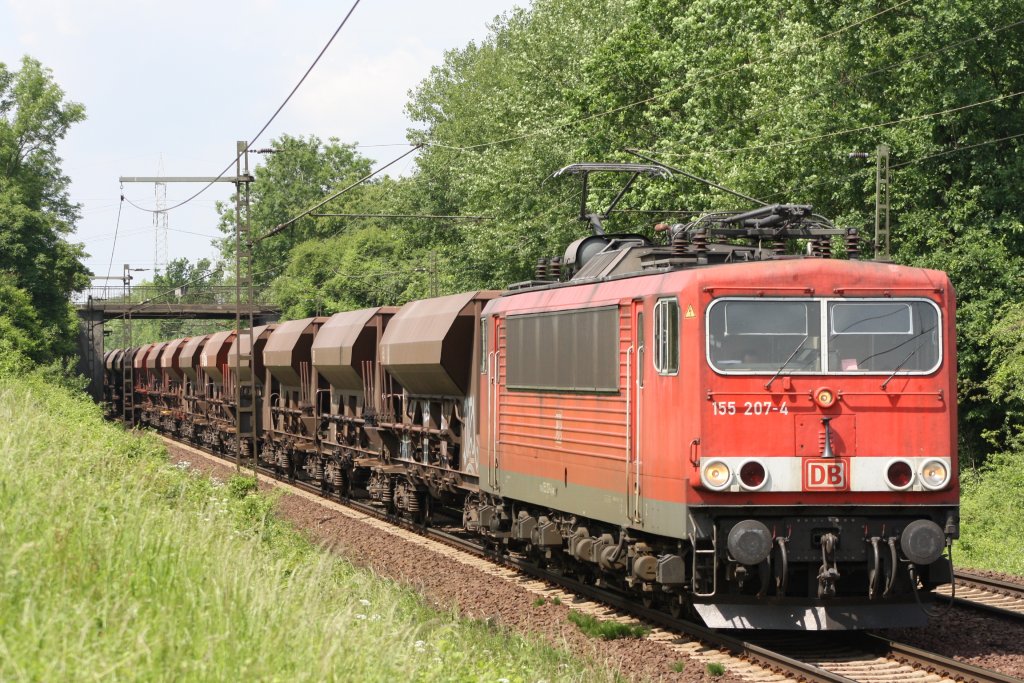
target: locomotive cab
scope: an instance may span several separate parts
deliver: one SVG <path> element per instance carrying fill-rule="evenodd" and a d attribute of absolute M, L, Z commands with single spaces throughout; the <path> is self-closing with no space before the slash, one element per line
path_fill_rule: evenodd
<path fill-rule="evenodd" d="M 955 406 L 954 304 L 950 284 L 943 273 L 874 263 L 811 260 L 706 270 L 698 285 L 702 296 L 702 358 L 694 359 L 701 377 L 700 445 L 691 470 L 695 609 L 709 625 L 723 627 L 790 627 L 823 628 L 924 624 L 926 616 L 914 606 L 933 587 L 951 580 L 950 567 L 942 552 L 958 534 Z M 796 601 L 803 605 L 802 615 L 791 608 Z"/>

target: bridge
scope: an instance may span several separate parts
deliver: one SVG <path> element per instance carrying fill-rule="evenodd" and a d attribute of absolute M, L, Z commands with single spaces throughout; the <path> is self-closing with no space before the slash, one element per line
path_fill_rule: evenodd
<path fill-rule="evenodd" d="M 183 287 L 172 291 L 159 287 L 146 285 L 128 288 L 119 285 L 88 288 L 75 296 L 74 303 L 80 320 L 79 339 L 79 371 L 89 379 L 88 392 L 97 400 L 102 400 L 104 340 L 104 328 L 106 321 L 114 319 L 190 319 L 223 320 L 234 319 L 236 312 L 236 290 L 234 286 L 202 286 Z M 280 307 L 267 303 L 262 292 L 255 295 L 252 309 L 256 325 L 274 321 L 280 317 Z M 243 301 L 243 316 L 248 305 Z"/>

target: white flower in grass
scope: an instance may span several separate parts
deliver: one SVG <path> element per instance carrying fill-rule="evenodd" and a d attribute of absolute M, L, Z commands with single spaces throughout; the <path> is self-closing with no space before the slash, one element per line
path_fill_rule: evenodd
<path fill-rule="evenodd" d="M 187 469 L 190 467 L 190 463 L 187 461 L 180 461 L 176 463 L 176 467 L 183 470 Z"/>
<path fill-rule="evenodd" d="M 510 679 L 503 677 L 498 679 L 496 683 L 510 683 Z"/>
<path fill-rule="evenodd" d="M 367 615 L 363 614 L 356 614 L 355 617 L 358 620 L 365 620 L 367 619 Z"/>
<path fill-rule="evenodd" d="M 370 618 L 371 621 L 378 621 L 381 619 L 381 615 L 377 614 L 373 614 Z"/>
<path fill-rule="evenodd" d="M 417 652 L 424 652 L 426 643 L 422 640 L 418 640 L 414 642 L 414 647 Z"/>
<path fill-rule="evenodd" d="M 360 605 L 365 606 L 370 606 L 370 601 L 366 599 L 360 599 L 359 601 Z"/>

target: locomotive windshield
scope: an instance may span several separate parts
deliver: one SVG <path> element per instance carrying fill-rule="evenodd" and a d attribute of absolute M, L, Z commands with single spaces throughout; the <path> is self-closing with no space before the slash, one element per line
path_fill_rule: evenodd
<path fill-rule="evenodd" d="M 775 300 L 734 298 L 714 301 L 708 311 L 708 358 L 713 368 L 720 373 L 767 374 L 786 374 L 929 373 L 937 368 L 941 358 L 939 314 L 937 307 L 928 300 L 825 300 L 795 299 Z"/>
<path fill-rule="evenodd" d="M 716 368 L 726 372 L 747 371 L 774 373 L 781 367 L 790 372 L 821 372 L 821 356 L 820 352 L 821 326 L 820 301 L 723 300 L 709 310 L 709 339 L 712 363 Z"/>

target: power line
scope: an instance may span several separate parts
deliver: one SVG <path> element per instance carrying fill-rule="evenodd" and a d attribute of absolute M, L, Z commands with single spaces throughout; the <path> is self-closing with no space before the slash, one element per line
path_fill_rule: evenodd
<path fill-rule="evenodd" d="M 854 79 L 842 78 L 839 83 L 849 83 L 858 81 L 863 79 L 924 58 L 937 55 L 981 39 L 1024 24 L 1024 19 L 1020 19 L 996 28 L 988 28 L 971 37 L 953 43 L 946 46 L 904 59 L 884 67 L 870 71 Z"/>
<path fill-rule="evenodd" d="M 999 143 L 1005 141 L 1024 137 L 1024 132 L 951 149 L 949 149 L 919 157 L 890 166 L 892 170 L 908 166 L 933 158 L 950 155 L 980 147 Z M 779 191 L 761 198 L 766 201 L 777 196 L 792 194 L 801 190 L 805 191 L 819 186 L 827 181 L 837 182 L 850 179 L 863 174 L 863 170 L 858 170 L 853 172 L 836 176 L 821 176 L 815 181 L 802 183 L 799 188 Z"/>
<path fill-rule="evenodd" d="M 607 110 L 548 127 L 539 128 L 531 132 L 492 141 L 465 146 L 450 145 L 428 141 L 421 144 L 425 146 L 464 151 L 469 151 L 525 139 L 552 132 L 614 114 L 638 106 L 659 100 L 682 91 L 687 85 L 681 85 L 668 91 Z M 821 42 L 902 7 L 912 0 L 903 0 L 888 8 L 829 33 L 810 40 L 811 44 Z M 770 56 L 765 56 L 760 58 L 710 75 L 695 82 L 690 86 L 696 86 L 766 61 Z M 802 43 L 798 45 L 794 44 L 791 49 L 805 49 L 807 44 Z"/>
<path fill-rule="evenodd" d="M 916 158 L 912 160 L 893 165 L 892 164 L 891 169 L 896 169 L 918 163 L 925 160 L 956 153 L 1017 138 L 1024 137 L 1024 132 L 1016 134 L 989 140 L 961 147 L 945 150 L 939 152 Z"/>
<path fill-rule="evenodd" d="M 941 54 L 978 40 L 1024 24 L 1023 18 L 995 28 L 987 28 L 972 37 L 961 40 L 939 48 L 926 51 L 859 75 L 841 78 L 837 83 L 845 85 L 850 85 L 857 83 L 877 74 L 897 68 L 903 65 Z M 756 115 L 768 110 L 775 114 L 779 104 L 775 101 L 763 100 L 761 104 L 745 109 L 740 123 L 745 123 L 757 120 Z"/>
<path fill-rule="evenodd" d="M 235 158 L 212 180 L 195 193 L 184 200 L 162 211 L 170 211 L 178 208 L 190 202 L 202 194 L 227 173 L 255 143 L 282 111 L 319 62 L 330 46 L 346 24 L 361 0 L 355 0 L 342 20 L 300 79 L 266 122 L 253 137 L 249 139 L 247 147 L 239 151 Z M 151 213 L 157 212 L 140 207 L 129 200 L 130 204 L 137 209 Z"/>
<path fill-rule="evenodd" d="M 485 216 L 461 215 L 439 215 L 417 214 L 394 214 L 372 213 L 311 213 L 312 217 L 364 218 L 382 218 L 405 219 L 436 219 L 469 220 L 477 221 L 490 220 L 495 220 L 491 217 Z"/>
<path fill-rule="evenodd" d="M 300 219 L 310 214 L 329 202 L 371 179 L 389 167 L 421 148 L 421 145 L 415 145 L 404 153 L 351 184 L 329 196 L 315 205 L 303 211 L 294 217 L 276 226 L 265 234 L 254 239 L 252 243 L 258 243 L 281 232 Z"/>
<path fill-rule="evenodd" d="M 895 126 L 953 113 L 1020 96 L 1024 91 L 1018 91 L 985 100 L 935 112 L 892 120 L 881 123 L 862 126 L 821 134 L 788 140 L 749 146 L 716 150 L 704 150 L 678 153 L 654 150 L 638 150 L 643 152 L 662 154 L 677 157 L 704 156 L 715 154 L 756 151 L 817 141 L 852 133 L 863 132 L 880 128 Z"/>
<path fill-rule="evenodd" d="M 79 236 L 77 237 L 85 243 L 103 241 L 110 239 L 117 239 L 116 231 L 113 235 L 109 234 L 94 235 L 88 236 Z M 168 231 L 210 238 L 215 239 L 225 237 L 223 234 L 215 234 L 203 233 L 174 228 L 168 228 Z M 133 236 L 147 233 L 151 231 L 151 228 L 140 228 L 121 234 L 122 237 Z M 148 263 L 156 263 L 155 261 Z"/>

